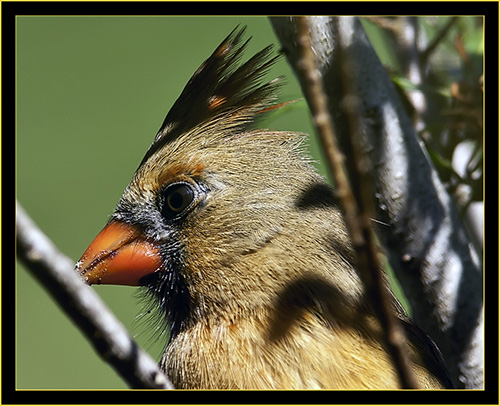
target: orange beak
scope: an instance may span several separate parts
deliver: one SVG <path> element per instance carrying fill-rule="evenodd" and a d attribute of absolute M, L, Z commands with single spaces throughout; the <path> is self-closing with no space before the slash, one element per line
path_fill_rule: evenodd
<path fill-rule="evenodd" d="M 141 231 L 137 228 L 120 221 L 111 221 L 97 236 L 87 249 L 77 264 L 76 269 L 89 285 L 94 284 L 112 284 L 138 286 L 141 278 L 160 269 L 162 261 L 159 249 L 156 245 L 146 239 Z"/>

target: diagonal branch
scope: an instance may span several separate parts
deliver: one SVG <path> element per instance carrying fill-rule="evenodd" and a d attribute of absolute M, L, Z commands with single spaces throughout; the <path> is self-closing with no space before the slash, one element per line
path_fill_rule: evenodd
<path fill-rule="evenodd" d="M 390 80 L 369 42 L 359 20 L 354 17 L 309 17 L 311 32 L 311 46 L 316 58 L 317 68 L 325 87 L 329 111 L 342 151 L 349 151 L 349 117 L 343 111 L 343 77 L 337 59 L 339 52 L 349 53 L 356 80 L 353 84 L 355 94 L 360 102 L 363 145 L 373 164 L 372 172 L 377 203 L 377 218 L 389 224 L 378 231 L 385 244 L 391 266 L 395 271 L 412 306 L 414 320 L 436 341 L 442 352 L 455 384 L 467 388 L 481 388 L 483 384 L 483 288 L 482 261 L 468 239 L 453 202 L 440 181 Z M 273 17 L 271 21 L 289 60 L 304 88 L 305 80 L 300 73 L 300 53 L 296 38 L 298 30 L 294 18 Z M 356 162 L 355 158 L 347 154 L 346 163 Z M 352 179 L 352 166 L 348 166 L 349 175 Z"/>
<path fill-rule="evenodd" d="M 17 201 L 16 203 L 17 253 L 18 257 L 32 273 L 45 287 L 60 306 L 81 330 L 93 345 L 95 349 L 116 371 L 132 388 L 155 389 L 173 389 L 173 386 L 151 357 L 137 346 L 124 327 L 115 317 L 94 291 L 84 284 L 75 271 L 73 261 L 60 252 L 40 229 L 35 224 Z"/>
<path fill-rule="evenodd" d="M 382 268 L 378 255 L 378 251 L 371 228 L 370 219 L 373 214 L 370 202 L 371 196 L 367 193 L 370 189 L 367 173 L 368 165 L 355 164 L 353 178 L 360 181 L 350 184 L 344 164 L 344 156 L 338 147 L 336 137 L 327 107 L 327 100 L 324 92 L 322 80 L 316 67 L 315 57 L 310 44 L 308 19 L 304 17 L 297 18 L 298 38 L 301 56 L 298 66 L 306 82 L 304 88 L 314 121 L 324 149 L 334 181 L 341 206 L 344 213 L 347 227 L 357 254 L 358 265 L 366 287 L 377 315 L 382 325 L 386 343 L 401 381 L 402 388 L 419 388 L 418 384 L 411 368 L 407 352 L 404 347 L 404 332 L 392 310 L 391 301 L 384 287 Z M 356 147 L 360 145 L 360 128 L 358 128 L 354 103 L 350 103 L 351 107 L 348 113 L 351 123 L 351 149 L 355 151 L 356 162 L 361 163 L 366 157 L 358 156 L 362 154 Z M 348 61 L 345 56 L 340 63 L 345 65 L 344 69 L 345 83 L 352 81 Z M 355 97 L 352 91 L 347 86 L 346 91 L 346 97 Z"/>

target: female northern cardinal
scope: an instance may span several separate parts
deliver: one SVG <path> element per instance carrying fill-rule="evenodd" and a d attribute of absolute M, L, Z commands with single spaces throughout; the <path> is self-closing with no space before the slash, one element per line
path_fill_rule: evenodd
<path fill-rule="evenodd" d="M 170 111 L 106 226 L 88 248 L 76 266 L 88 284 L 143 285 L 170 327 L 170 339 L 160 364 L 177 388 L 349 388 L 398 388 L 398 376 L 384 345 L 380 325 L 375 316 L 353 263 L 354 255 L 341 215 L 335 204 L 334 194 L 324 179 L 316 173 L 302 151 L 303 135 L 250 128 L 258 117 L 276 106 L 277 79 L 263 85 L 259 80 L 276 59 L 269 46 L 238 67 L 238 62 L 247 43 L 241 44 L 242 30 L 232 32 L 194 74 Z M 407 338 L 406 347 L 413 363 L 412 367 L 421 388 L 441 388 L 450 384 L 437 347 L 403 313 L 395 298 L 394 310 L 405 327 Z"/>

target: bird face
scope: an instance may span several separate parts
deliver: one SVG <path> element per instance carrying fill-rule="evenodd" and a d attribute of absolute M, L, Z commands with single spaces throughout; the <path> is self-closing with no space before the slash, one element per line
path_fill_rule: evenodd
<path fill-rule="evenodd" d="M 380 340 L 381 334 L 364 294 L 364 289 L 353 263 L 353 252 L 342 217 L 335 204 L 334 194 L 324 179 L 316 173 L 303 152 L 304 134 L 255 129 L 253 124 L 267 112 L 281 106 L 275 102 L 279 80 L 263 84 L 259 80 L 276 59 L 269 47 L 237 66 L 246 43 L 241 43 L 244 30 L 234 30 L 194 74 L 171 109 L 104 229 L 96 237 L 77 264 L 77 270 L 88 284 L 142 285 L 170 326 L 170 341 L 161 364 L 178 387 L 207 388 L 394 387 L 397 377 Z M 378 365 L 381 373 L 366 370 L 367 380 L 359 376 L 362 357 L 367 365 Z"/>
<path fill-rule="evenodd" d="M 274 268 L 272 278 L 265 278 L 249 270 L 258 259 L 256 254 L 278 236 L 290 234 L 289 225 L 304 215 L 297 207 L 312 185 L 324 185 L 324 180 L 315 173 L 302 151 L 303 134 L 250 129 L 251 124 L 275 105 L 278 80 L 262 85 L 257 81 L 277 58 L 270 58 L 270 47 L 266 48 L 240 67 L 235 66 L 246 44 L 240 45 L 243 30 L 230 34 L 195 73 L 169 113 L 106 226 L 91 244 L 76 266 L 88 284 L 145 285 L 174 326 L 187 317 L 216 312 L 227 314 L 227 307 L 248 308 L 251 300 L 258 302 L 275 291 L 283 280 Z M 328 205 L 332 194 L 330 190 L 315 203 Z M 277 249 L 276 256 L 285 255 Z"/>

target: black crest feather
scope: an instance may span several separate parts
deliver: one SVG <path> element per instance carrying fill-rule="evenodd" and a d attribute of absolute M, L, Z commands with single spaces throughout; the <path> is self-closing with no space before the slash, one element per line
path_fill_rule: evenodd
<path fill-rule="evenodd" d="M 246 111 L 245 122 L 251 121 L 255 114 L 272 104 L 277 84 L 275 80 L 263 85 L 260 80 L 280 55 L 272 57 L 272 44 L 256 54 L 242 65 L 238 66 L 242 54 L 250 39 L 242 43 L 245 27 L 240 29 L 236 27 L 222 42 L 208 59 L 197 69 L 168 113 L 153 142 L 142 161 L 141 166 L 152 155 L 170 141 L 187 132 L 204 122 L 217 119 L 218 116 L 231 112 Z M 237 120 L 234 122 L 243 124 Z"/>

